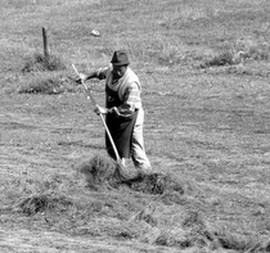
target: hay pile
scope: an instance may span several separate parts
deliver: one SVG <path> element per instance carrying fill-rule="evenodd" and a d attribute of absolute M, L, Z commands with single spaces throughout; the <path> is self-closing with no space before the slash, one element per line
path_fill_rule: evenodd
<path fill-rule="evenodd" d="M 55 210 L 59 210 L 61 211 L 66 210 L 71 206 L 73 205 L 72 201 L 69 200 L 64 197 L 53 197 L 48 195 L 44 195 L 46 194 L 38 196 L 38 195 L 27 198 L 19 204 L 19 208 L 21 209 L 23 213 L 29 216 L 31 216 L 37 213 L 41 213 L 46 211 Z"/>
<path fill-rule="evenodd" d="M 120 168 L 118 163 L 113 160 L 109 158 L 96 155 L 91 159 L 83 162 L 76 166 L 77 171 L 83 175 L 86 182 L 86 187 L 91 188 L 89 189 L 94 190 L 107 189 L 111 187 L 115 188 L 120 184 L 123 179 L 119 171 Z"/>
<path fill-rule="evenodd" d="M 118 188 L 122 186 L 126 186 L 135 191 L 142 192 L 148 194 L 162 194 L 168 192 L 177 192 L 183 194 L 184 192 L 183 187 L 177 182 L 173 180 L 171 176 L 160 173 L 146 174 L 139 174 L 132 178 L 126 175 L 126 170 L 123 174 L 123 170 L 119 164 L 113 160 L 109 158 L 96 155 L 91 159 L 80 164 L 77 168 L 85 177 L 87 185 L 90 189 L 97 190 L 101 188 Z"/>
<path fill-rule="evenodd" d="M 80 176 L 74 184 L 74 176 L 66 181 L 66 187 L 61 182 L 61 187 L 38 194 L 34 192 L 31 196 L 21 201 L 15 210 L 28 216 L 25 221 L 34 225 L 38 222 L 39 226 L 49 227 L 61 232 L 65 231 L 74 236 L 102 237 L 103 238 L 109 237 L 119 240 L 136 240 L 151 245 L 157 245 L 176 248 L 180 250 L 213 251 L 225 249 L 232 252 L 239 251 L 252 252 L 269 251 L 269 242 L 256 242 L 256 238 L 252 238 L 248 235 L 237 234 L 238 228 L 228 222 L 213 220 L 213 207 L 206 205 L 204 197 L 200 198 L 197 193 L 201 190 L 191 186 L 189 190 L 186 183 L 177 181 L 168 175 L 157 173 L 146 175 L 140 175 L 131 179 L 127 179 L 121 175 L 121 169 L 115 161 L 109 158 L 97 155 L 92 158 L 79 164 L 77 168 Z M 183 189 L 182 185 L 185 185 L 185 195 Z"/>

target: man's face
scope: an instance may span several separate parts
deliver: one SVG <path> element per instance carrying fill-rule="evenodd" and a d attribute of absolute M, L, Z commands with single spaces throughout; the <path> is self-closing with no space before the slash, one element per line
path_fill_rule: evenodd
<path fill-rule="evenodd" d="M 114 79 L 119 79 L 124 76 L 125 72 L 126 72 L 127 66 L 117 66 L 113 65 L 113 69 L 112 72 Z"/>

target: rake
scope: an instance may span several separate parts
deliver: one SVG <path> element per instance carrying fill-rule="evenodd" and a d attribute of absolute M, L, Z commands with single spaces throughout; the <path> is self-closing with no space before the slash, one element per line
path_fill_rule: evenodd
<path fill-rule="evenodd" d="M 107 135 L 109 139 L 113 149 L 116 159 L 120 166 L 121 165 L 122 165 L 121 161 L 122 162 L 118 152 L 115 144 L 112 137 L 107 125 L 105 121 L 104 117 L 102 113 L 99 113 L 99 116 L 105 129 Z M 83 80 L 81 80 L 81 82 L 84 87 L 87 97 L 88 100 L 91 100 L 92 103 L 95 108 L 99 108 L 98 105 L 95 100 L 90 89 L 88 88 Z M 74 64 L 72 64 L 72 66 L 77 75 L 79 76 L 79 73 L 76 68 Z"/>

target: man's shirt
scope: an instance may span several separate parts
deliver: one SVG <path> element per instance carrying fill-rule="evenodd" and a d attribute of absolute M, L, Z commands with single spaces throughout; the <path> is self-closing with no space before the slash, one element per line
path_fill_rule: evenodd
<path fill-rule="evenodd" d="M 101 79 L 106 79 L 106 85 L 111 89 L 118 92 L 119 99 L 122 101 L 122 104 L 114 108 L 115 112 L 119 115 L 124 116 L 128 116 L 132 114 L 137 109 L 141 108 L 141 86 L 138 78 L 134 72 L 128 67 L 123 77 L 117 80 L 113 80 L 112 69 L 112 65 L 104 68 L 100 68 L 95 71 L 97 78 Z"/>

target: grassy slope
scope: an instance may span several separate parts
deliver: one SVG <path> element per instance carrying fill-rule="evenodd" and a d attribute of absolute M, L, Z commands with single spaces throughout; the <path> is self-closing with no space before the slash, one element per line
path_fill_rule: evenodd
<path fill-rule="evenodd" d="M 48 249 L 72 251 L 76 248 L 83 252 L 90 248 L 88 238 L 94 238 L 93 249 L 105 252 L 141 252 L 144 248 L 150 252 L 172 252 L 187 247 L 195 250 L 199 247 L 218 251 L 220 246 L 198 230 L 207 230 L 220 239 L 223 247 L 235 250 L 245 250 L 256 246 L 265 247 L 269 236 L 269 121 L 269 62 L 249 59 L 241 65 L 202 69 L 198 67 L 201 63 L 221 50 L 237 48 L 241 41 L 256 51 L 264 43 L 269 46 L 268 15 L 270 7 L 268 1 L 202 1 L 138 1 L 53 1 L 48 0 L 25 3 L 21 1 L 4 1 L 1 10 L 1 61 L 0 65 L 1 109 L 1 198 L 1 222 L 6 231 L 1 231 L 3 242 L 0 246 L 5 250 L 28 250 L 44 252 Z M 41 95 L 18 94 L 17 90 L 40 77 L 47 77 L 51 73 L 22 74 L 20 70 L 29 57 L 38 51 L 42 53 L 41 26 L 48 27 L 52 52 L 61 57 L 68 67 L 65 75 L 72 75 L 71 63 L 75 63 L 80 70 L 87 70 L 107 63 L 114 49 L 124 47 L 130 52 L 133 68 L 139 75 L 144 87 L 143 95 L 146 112 L 145 137 L 147 150 L 155 170 L 169 172 L 179 179 L 185 189 L 185 194 L 177 201 L 145 195 L 126 190 L 94 192 L 85 189 L 83 180 L 74 171 L 74 165 L 96 153 L 104 153 L 103 134 L 99 120 L 89 111 L 89 107 L 81 91 L 53 96 Z M 17 212 L 18 204 L 30 196 L 41 194 L 61 196 L 73 203 L 71 209 L 67 204 L 66 211 L 39 214 L 29 217 Z M 131 221 L 134 215 L 147 207 L 149 202 L 154 206 L 153 216 L 159 223 L 152 227 L 148 223 Z M 102 87 L 95 85 L 93 89 L 99 102 L 103 102 Z M 90 36 L 93 28 L 100 31 L 102 36 L 98 38 Z M 16 247 L 14 241 L 8 240 L 12 234 L 21 246 Z M 195 219 L 191 214 L 200 214 Z M 45 239 L 41 241 L 38 235 Z"/>

